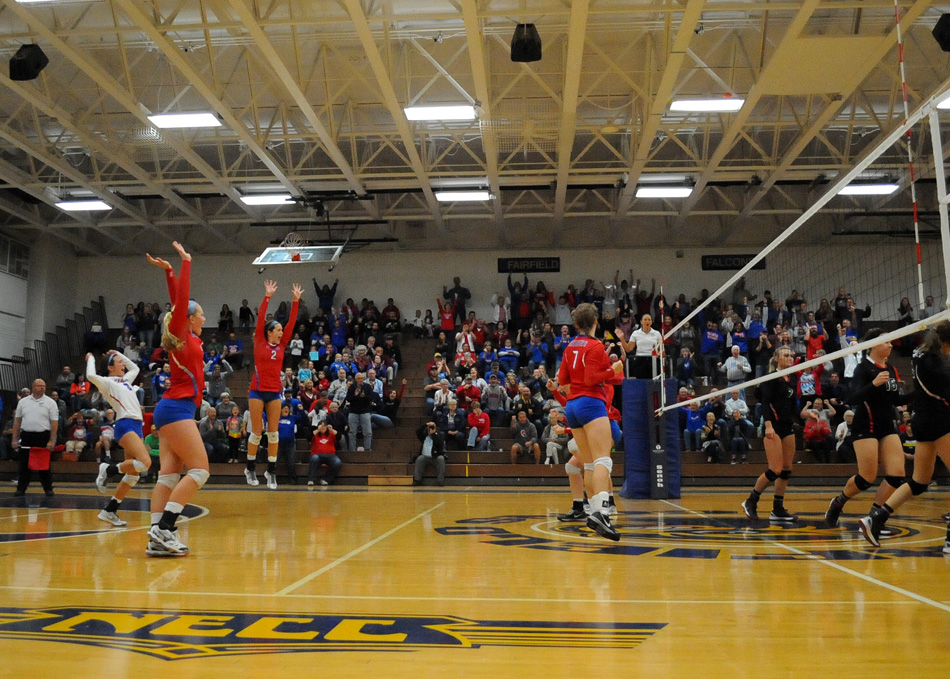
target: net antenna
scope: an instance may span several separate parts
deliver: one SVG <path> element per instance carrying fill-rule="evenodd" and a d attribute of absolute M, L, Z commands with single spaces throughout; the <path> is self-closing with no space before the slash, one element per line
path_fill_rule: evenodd
<path fill-rule="evenodd" d="M 279 246 L 285 249 L 293 262 L 300 262 L 302 252 L 306 245 L 306 241 L 298 234 L 294 232 L 289 232 Z"/>

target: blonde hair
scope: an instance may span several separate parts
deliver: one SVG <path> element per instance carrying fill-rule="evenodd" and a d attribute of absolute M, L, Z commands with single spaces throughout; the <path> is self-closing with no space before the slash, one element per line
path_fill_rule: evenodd
<path fill-rule="evenodd" d="M 164 315 L 162 326 L 161 347 L 168 352 L 178 351 L 184 348 L 185 342 L 181 339 L 171 333 L 169 329 L 172 313 L 168 313 Z"/>
<path fill-rule="evenodd" d="M 785 352 L 792 353 L 792 350 L 787 346 L 781 346 L 776 349 L 771 358 L 769 364 L 769 373 L 776 371 L 778 368 L 778 360 L 780 353 Z"/>
<path fill-rule="evenodd" d="M 172 334 L 169 329 L 172 316 L 174 311 L 174 307 L 172 307 L 172 312 L 165 314 L 162 323 L 161 347 L 168 352 L 178 351 L 184 348 L 185 344 L 184 340 Z M 187 316 L 190 317 L 196 314 L 200 307 L 194 300 L 190 300 L 188 304 L 188 311 Z"/>

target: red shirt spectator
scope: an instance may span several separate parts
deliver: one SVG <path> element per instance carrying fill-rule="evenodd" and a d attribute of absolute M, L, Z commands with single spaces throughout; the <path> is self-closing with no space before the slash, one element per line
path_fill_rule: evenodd
<path fill-rule="evenodd" d="M 477 416 L 475 412 L 470 412 L 467 419 L 469 427 L 475 427 L 478 432 L 478 437 L 480 438 L 490 433 L 491 424 L 489 416 L 483 411 L 479 411 Z"/>

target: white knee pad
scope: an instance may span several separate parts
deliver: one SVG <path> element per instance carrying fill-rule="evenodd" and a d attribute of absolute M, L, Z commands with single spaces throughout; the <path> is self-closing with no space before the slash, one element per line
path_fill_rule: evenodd
<path fill-rule="evenodd" d="M 585 471 L 593 471 L 594 467 L 594 463 L 584 463 L 583 467 Z"/>
<path fill-rule="evenodd" d="M 140 473 L 147 470 L 149 466 L 137 459 L 133 459 L 133 467 L 136 472 Z"/>
<path fill-rule="evenodd" d="M 187 475 L 193 479 L 199 488 L 200 488 L 206 483 L 210 476 L 210 472 L 202 469 L 188 469 Z"/>
<path fill-rule="evenodd" d="M 261 436 L 252 432 L 249 436 L 249 444 L 259 445 L 262 439 Z"/>
<path fill-rule="evenodd" d="M 138 474 L 127 474 L 123 476 L 123 477 L 121 482 L 131 486 L 129 487 L 133 486 L 140 480 Z"/>
<path fill-rule="evenodd" d="M 172 489 L 176 487 L 180 479 L 180 473 L 173 473 L 171 474 L 159 474 L 157 480 L 157 484 L 160 484 Z"/>
<path fill-rule="evenodd" d="M 608 456 L 602 457 L 596 459 L 593 466 L 602 466 L 606 468 L 609 475 L 612 471 L 613 465 L 613 460 Z"/>
<path fill-rule="evenodd" d="M 268 439 L 268 444 L 278 445 L 279 440 L 279 431 L 267 431 L 266 435 Z"/>
<path fill-rule="evenodd" d="M 572 437 L 567 444 L 568 451 L 575 455 L 579 452 L 578 446 L 575 440 Z"/>
<path fill-rule="evenodd" d="M 565 465 L 565 470 L 568 475 L 578 475 L 582 473 L 582 469 L 568 462 Z"/>

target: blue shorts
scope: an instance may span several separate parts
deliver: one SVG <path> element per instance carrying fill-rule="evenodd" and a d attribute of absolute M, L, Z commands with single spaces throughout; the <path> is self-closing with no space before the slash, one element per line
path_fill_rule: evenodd
<path fill-rule="evenodd" d="M 141 440 L 143 437 L 143 421 L 130 418 L 118 419 L 114 426 L 115 440 L 121 442 L 122 438 L 128 433 L 135 433 Z"/>
<path fill-rule="evenodd" d="M 170 399 L 164 398 L 159 401 L 154 410 L 153 425 L 159 430 L 165 425 L 185 420 L 194 420 L 197 407 L 193 400 L 189 399 Z"/>
<path fill-rule="evenodd" d="M 250 390 L 247 398 L 260 400 L 265 404 L 275 400 L 279 400 L 282 399 L 282 392 L 261 391 L 255 390 Z"/>
<path fill-rule="evenodd" d="M 612 438 L 615 444 L 619 444 L 622 438 L 622 432 L 619 425 L 617 421 L 614 420 L 610 420 L 610 424 L 611 428 Z"/>
<path fill-rule="evenodd" d="M 601 400 L 593 397 L 583 396 L 567 401 L 565 412 L 568 424 L 572 429 L 580 428 L 593 421 L 598 419 L 607 417 L 607 411 L 606 404 Z"/>

